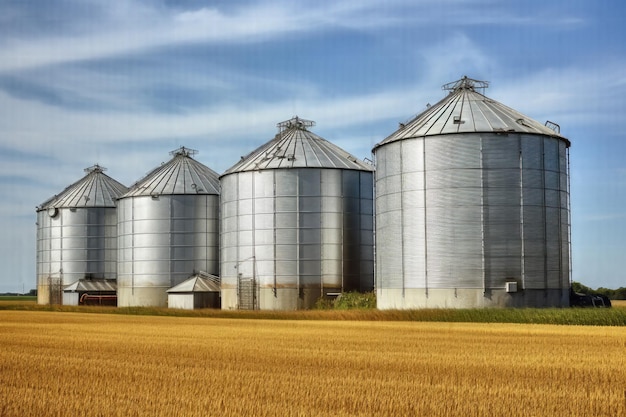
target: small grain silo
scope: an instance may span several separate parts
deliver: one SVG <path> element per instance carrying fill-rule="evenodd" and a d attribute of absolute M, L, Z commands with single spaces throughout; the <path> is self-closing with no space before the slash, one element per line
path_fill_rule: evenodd
<path fill-rule="evenodd" d="M 219 204 L 219 181 L 217 173 L 192 158 L 196 151 L 182 147 L 170 153 L 173 157 L 170 161 L 158 167 L 131 187 L 129 191 L 120 198 L 118 205 L 118 306 L 167 306 L 167 290 L 184 281 L 196 271 L 203 271 L 215 275 L 219 275 L 219 228 L 218 224 Z"/>
<path fill-rule="evenodd" d="M 560 134 L 558 125 L 548 122 L 544 125 L 477 92 L 488 83 L 465 78 L 444 86 L 449 95 L 408 122 L 374 148 L 376 167 L 376 271 L 378 308 L 400 308 L 516 306 L 567 306 L 570 275 L 569 141 Z"/>
<path fill-rule="evenodd" d="M 86 175 L 60 193 L 37 207 L 37 284 L 39 304 L 62 304 L 64 286 L 85 278 L 115 280 L 117 276 L 117 226 L 116 199 L 128 190 L 125 186 L 104 174 L 105 168 L 95 165 L 85 170 Z"/>
<path fill-rule="evenodd" d="M 258 148 L 224 173 L 220 178 L 222 188 L 221 203 L 221 266 L 222 308 L 285 310 L 309 308 L 322 296 L 335 296 L 345 290 L 371 291 L 373 287 L 373 166 L 363 162 L 308 130 L 315 123 L 296 117 L 278 124 L 279 132 L 274 139 Z"/>

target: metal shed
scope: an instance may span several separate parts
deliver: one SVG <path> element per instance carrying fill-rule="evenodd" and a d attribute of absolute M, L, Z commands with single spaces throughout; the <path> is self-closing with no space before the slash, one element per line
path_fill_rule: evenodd
<path fill-rule="evenodd" d="M 204 273 L 198 273 L 174 287 L 167 290 L 168 296 L 168 308 L 186 309 L 220 308 L 220 280 L 217 276 Z"/>
<path fill-rule="evenodd" d="M 221 176 L 221 254 L 222 308 L 292 310 L 312 307 L 318 298 L 347 290 L 368 291 L 373 289 L 373 167 L 311 132 L 314 122 L 296 117 L 278 124 L 279 132 L 274 138 L 242 159 Z"/>
<path fill-rule="evenodd" d="M 167 289 L 180 284 L 196 271 L 201 270 L 218 276 L 219 230 L 218 222 L 219 206 L 219 181 L 217 173 L 191 157 L 198 152 L 182 147 L 170 153 L 173 159 L 158 167 L 131 187 L 129 191 L 120 198 L 118 205 L 118 306 L 167 306 Z"/>
<path fill-rule="evenodd" d="M 64 287 L 63 292 L 63 305 L 98 305 L 117 306 L 117 284 L 116 280 L 104 279 L 81 279 Z"/>
<path fill-rule="evenodd" d="M 37 207 L 37 284 L 39 304 L 62 304 L 64 286 L 83 278 L 93 278 L 114 280 L 117 276 L 117 222 L 116 199 L 128 190 L 125 186 L 105 174 L 106 169 L 98 165 L 85 169 L 86 174 L 83 178 L 69 186 L 59 194 L 49 199 Z"/>
<path fill-rule="evenodd" d="M 570 277 L 569 140 L 560 135 L 559 125 L 549 122 L 544 125 L 480 93 L 489 84 L 465 77 L 444 87 L 450 94 L 405 124 L 373 148 L 376 164 L 376 259 L 377 299 L 379 308 L 481 307 L 496 306 L 567 306 Z"/>

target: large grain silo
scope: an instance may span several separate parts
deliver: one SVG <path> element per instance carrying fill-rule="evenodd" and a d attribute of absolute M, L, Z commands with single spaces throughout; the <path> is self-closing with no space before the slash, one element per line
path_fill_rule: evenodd
<path fill-rule="evenodd" d="M 168 162 L 158 167 L 137 183 L 118 201 L 118 306 L 167 306 L 167 290 L 183 282 L 195 273 L 202 272 L 219 275 L 219 230 L 218 221 L 219 199 L 219 181 L 217 173 L 192 158 L 196 152 L 183 147 L 172 152 L 173 158 Z"/>
<path fill-rule="evenodd" d="M 221 252 L 222 308 L 292 310 L 312 307 L 320 296 L 335 296 L 345 290 L 370 291 L 373 287 L 373 168 L 308 130 L 315 123 L 296 117 L 278 124 L 279 132 L 275 138 L 245 157 L 221 176 Z"/>
<path fill-rule="evenodd" d="M 62 303 L 63 287 L 85 278 L 115 280 L 117 275 L 117 228 L 116 199 L 127 191 L 127 188 L 104 173 L 105 168 L 95 165 L 85 170 L 86 175 L 60 193 L 37 207 L 37 284 L 39 304 L 55 304 Z"/>
<path fill-rule="evenodd" d="M 376 275 L 378 308 L 398 308 L 518 306 L 567 306 L 570 274 L 569 148 L 570 142 L 559 133 L 558 125 L 548 122 L 544 125 L 475 91 L 487 87 L 487 83 L 466 78 L 444 86 L 449 95 L 408 122 L 374 148 L 376 164 Z"/>

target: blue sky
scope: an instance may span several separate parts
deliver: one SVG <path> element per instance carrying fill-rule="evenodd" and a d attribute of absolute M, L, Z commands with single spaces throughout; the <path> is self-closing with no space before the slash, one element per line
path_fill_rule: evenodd
<path fill-rule="evenodd" d="M 0 205 L 0 292 L 35 288 L 36 206 L 84 175 L 83 169 L 97 163 L 108 168 L 107 174 L 129 186 L 169 157 L 168 152 L 183 145 L 201 151 L 195 158 L 220 173 L 275 134 L 277 123 L 297 115 L 317 122 L 314 132 L 361 158 L 371 158 L 371 147 L 396 130 L 397 126 L 445 96 L 440 86 L 465 76 L 491 82 L 485 94 L 541 122 L 549 119 L 561 125 L 561 133 L 571 140 L 571 186 L 573 279 L 594 287 L 626 287 L 626 146 L 623 138 L 626 103 L 626 30 L 623 25 L 626 8 L 621 0 L 586 1 L 552 0 L 513 2 L 501 0 L 271 1 L 174 1 L 35 0 L 0 2 L 0 189 L 5 197 Z"/>

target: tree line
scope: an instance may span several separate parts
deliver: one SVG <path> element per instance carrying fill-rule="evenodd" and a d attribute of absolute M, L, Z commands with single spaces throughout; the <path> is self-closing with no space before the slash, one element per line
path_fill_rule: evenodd
<path fill-rule="evenodd" d="M 610 300 L 626 300 L 626 287 L 621 287 L 617 289 L 612 289 L 600 287 L 595 290 L 580 283 L 573 280 L 572 285 L 572 289 L 574 292 L 587 294 L 592 295 L 603 295 L 607 296 Z"/>

